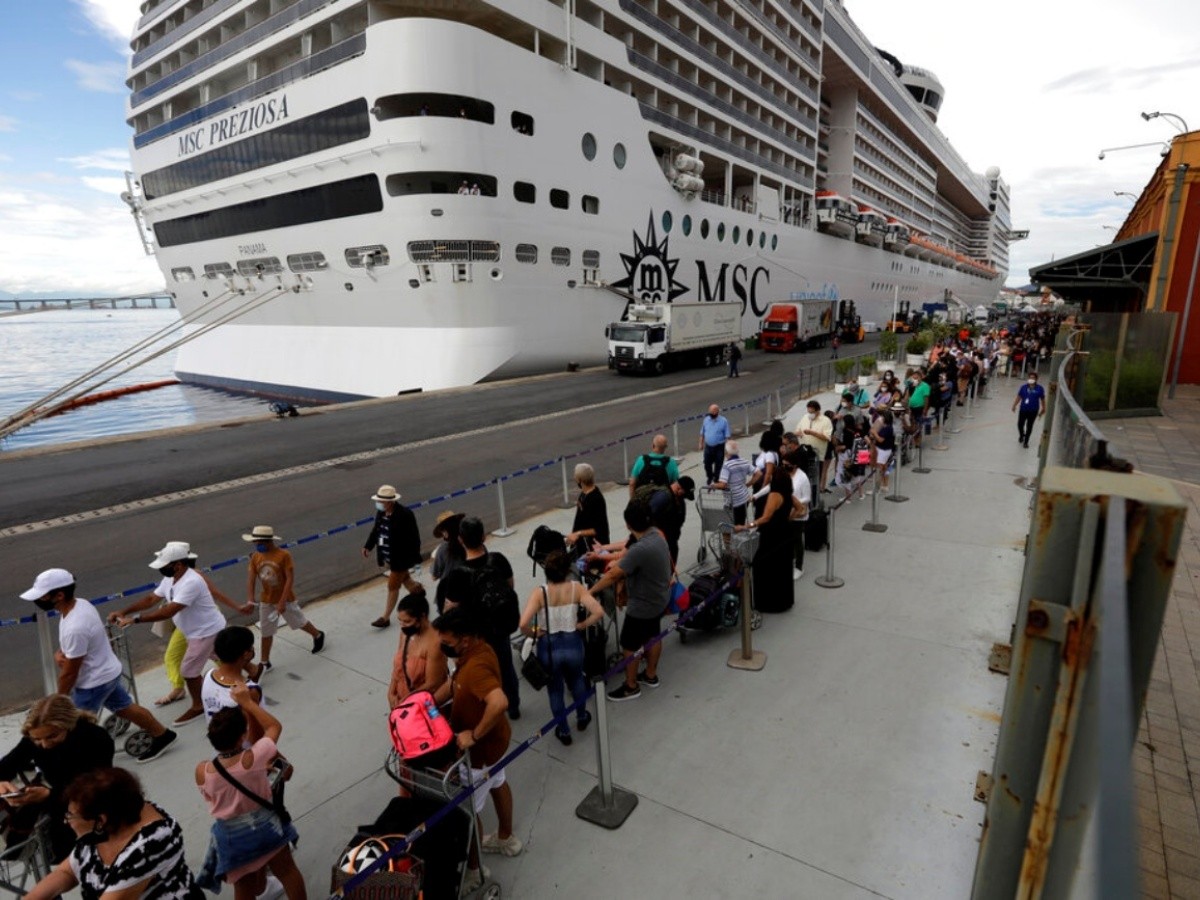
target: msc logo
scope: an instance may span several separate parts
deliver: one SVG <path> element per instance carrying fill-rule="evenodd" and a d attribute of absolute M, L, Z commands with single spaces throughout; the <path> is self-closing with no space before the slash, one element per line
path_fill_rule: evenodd
<path fill-rule="evenodd" d="M 635 296 L 638 302 L 647 303 L 669 302 L 688 291 L 687 287 L 675 280 L 675 273 L 680 261 L 669 257 L 668 240 L 665 236 L 660 244 L 657 240 L 653 214 L 651 213 L 645 240 L 634 231 L 633 236 L 634 250 L 632 254 L 620 254 L 627 276 L 620 281 L 614 282 L 612 286 L 626 291 Z"/>

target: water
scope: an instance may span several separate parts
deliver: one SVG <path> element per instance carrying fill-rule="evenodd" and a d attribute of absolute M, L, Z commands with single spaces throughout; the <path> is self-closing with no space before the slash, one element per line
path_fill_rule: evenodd
<path fill-rule="evenodd" d="M 89 310 L 60 310 L 0 316 L 0 421 L 179 319 L 175 309 L 145 309 Z M 96 438 L 269 413 L 268 401 L 190 385 L 175 385 L 91 405 L 43 420 L 0 441 L 0 453 Z M 102 390 L 172 378 L 176 352 L 171 351 L 103 386 Z M 142 351 L 129 362 L 142 359 L 149 351 Z"/>

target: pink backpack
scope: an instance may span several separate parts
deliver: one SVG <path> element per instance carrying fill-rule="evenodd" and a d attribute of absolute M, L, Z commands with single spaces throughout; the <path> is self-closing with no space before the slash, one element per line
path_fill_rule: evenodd
<path fill-rule="evenodd" d="M 402 758 L 410 761 L 445 748 L 454 742 L 454 735 L 450 724 L 437 707 L 432 694 L 427 691 L 417 691 L 406 697 L 389 715 L 389 729 L 395 748 Z"/>

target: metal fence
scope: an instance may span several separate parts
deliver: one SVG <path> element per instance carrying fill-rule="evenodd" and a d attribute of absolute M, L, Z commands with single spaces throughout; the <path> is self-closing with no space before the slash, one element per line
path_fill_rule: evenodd
<path fill-rule="evenodd" d="M 1107 438 L 1084 411 L 1075 394 L 1087 373 L 1083 331 L 1072 331 L 1054 355 L 1037 488 L 1011 650 L 1011 664 L 972 895 L 973 900 L 1085 896 L 1127 899 L 1139 896 L 1136 821 L 1130 760 L 1182 537 L 1187 508 L 1169 481 L 1132 471 L 1109 455 Z M 1085 837 L 1095 841 L 1095 863 L 1089 884 L 1076 883 Z"/>
<path fill-rule="evenodd" d="M 1140 313 L 1087 313 L 1080 317 L 1088 330 L 1087 340 L 1089 360 L 1086 376 L 1076 395 L 1082 408 L 1094 417 L 1100 418 L 1118 415 L 1158 414 L 1167 374 L 1168 362 L 1177 317 L 1177 313 L 1144 312 Z"/>

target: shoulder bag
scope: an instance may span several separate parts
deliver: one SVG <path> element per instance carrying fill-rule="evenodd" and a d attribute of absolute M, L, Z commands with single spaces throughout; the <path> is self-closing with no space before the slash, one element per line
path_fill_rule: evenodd
<path fill-rule="evenodd" d="M 550 679 L 550 673 L 541 661 L 535 645 L 535 651 L 526 658 L 522 666 L 522 675 L 529 684 L 536 690 L 541 690 L 546 687 Z M 548 591 L 546 587 L 542 586 L 543 595 L 547 618 L 547 627 L 545 636 L 548 655 L 552 667 L 553 663 L 550 644 Z M 535 633 L 537 629 L 537 614 L 535 611 L 534 623 Z"/>
<path fill-rule="evenodd" d="M 286 778 L 281 774 L 271 787 L 272 796 L 270 801 L 250 790 L 246 786 L 236 779 L 222 766 L 219 757 L 214 757 L 212 761 L 215 769 L 219 775 L 232 785 L 241 793 L 250 798 L 263 807 L 274 811 L 280 819 L 281 824 L 285 829 L 292 821 L 292 817 L 284 805 L 283 795 Z M 276 766 L 282 760 L 285 766 L 290 767 L 282 756 L 278 756 L 272 763 L 272 767 Z"/>

